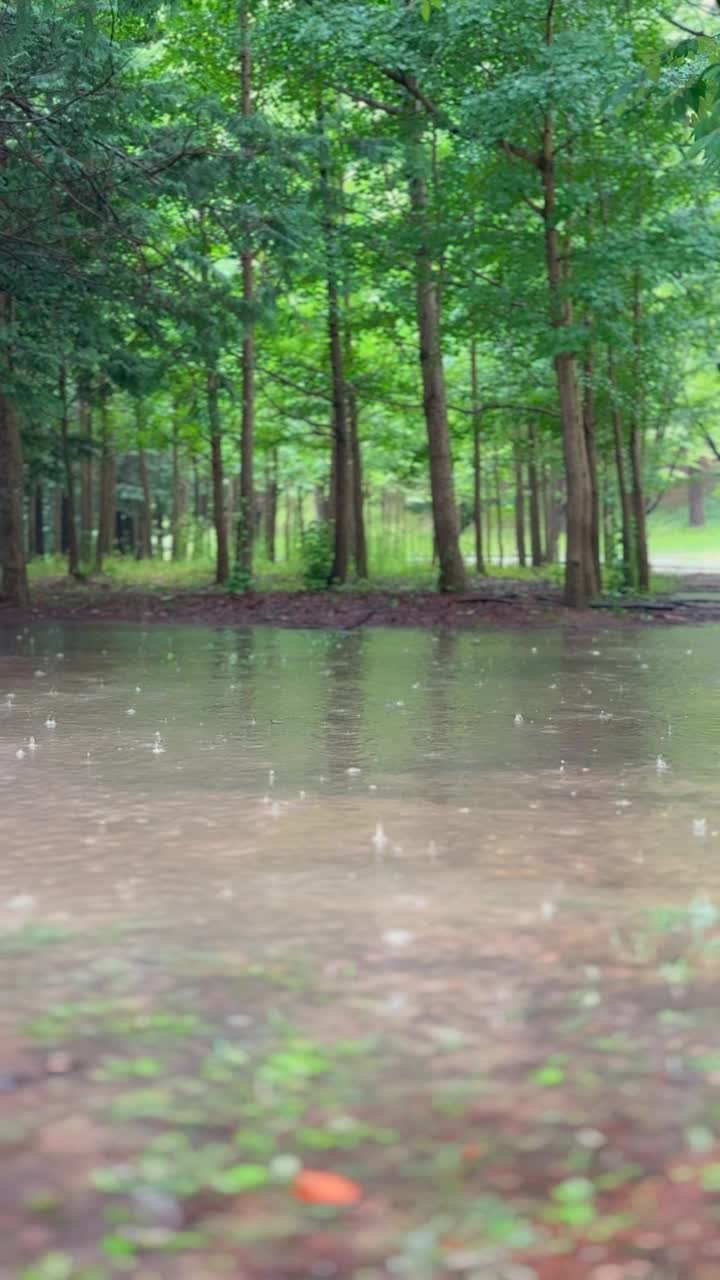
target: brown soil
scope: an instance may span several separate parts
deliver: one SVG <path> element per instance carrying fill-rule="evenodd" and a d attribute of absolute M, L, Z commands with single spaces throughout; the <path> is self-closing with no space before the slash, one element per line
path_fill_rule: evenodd
<path fill-rule="evenodd" d="M 477 589 L 460 595 L 404 591 L 276 591 L 235 595 L 216 589 L 178 590 L 119 588 L 98 583 L 82 584 L 60 580 L 34 589 L 31 607 L 23 610 L 0 601 L 0 624 L 15 625 L 41 621 L 180 623 L 231 626 L 271 625 L 276 627 L 353 629 L 368 626 L 429 628 L 492 626 L 519 628 L 561 624 L 586 631 L 599 627 L 720 620 L 720 596 L 698 602 L 666 596 L 577 611 L 563 607 L 560 590 L 547 583 L 514 582 L 506 580 L 482 583 Z"/>

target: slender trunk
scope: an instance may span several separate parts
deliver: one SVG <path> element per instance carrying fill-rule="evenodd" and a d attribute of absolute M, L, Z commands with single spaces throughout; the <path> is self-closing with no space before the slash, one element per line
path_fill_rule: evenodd
<path fill-rule="evenodd" d="M 292 502 L 290 489 L 286 489 L 285 502 L 284 541 L 284 558 L 286 564 L 291 560 L 291 506 Z"/>
<path fill-rule="evenodd" d="M 101 412 L 101 440 L 100 487 L 98 509 L 98 526 L 96 538 L 95 567 L 96 572 L 102 572 L 104 556 L 110 553 L 113 543 L 115 504 L 115 460 L 113 452 L 111 432 L 109 422 L 107 403 L 103 401 Z"/>
<path fill-rule="evenodd" d="M 7 346 L 2 357 L 3 368 L 0 372 L 0 592 L 10 603 L 25 607 L 29 602 L 25 544 L 23 497 L 24 489 L 24 464 L 20 426 L 14 403 L 2 388 L 4 380 L 1 376 L 12 362 L 11 347 Z M 0 292 L 0 331 L 12 326 L 14 318 L 13 300 L 7 292 Z M 0 170 L 7 164 L 10 153 L 5 144 L 6 133 L 0 131 Z"/>
<path fill-rule="evenodd" d="M 632 543 L 632 506 L 626 478 L 625 445 L 618 401 L 618 391 L 613 349 L 608 346 L 607 355 L 608 378 L 611 400 L 611 417 L 618 491 L 620 503 L 623 574 L 623 582 L 626 587 L 632 587 L 634 582 Z"/>
<path fill-rule="evenodd" d="M 43 486 L 37 482 L 34 493 L 33 521 L 35 532 L 34 538 L 35 544 L 35 551 L 37 556 L 44 557 L 45 553 L 44 502 L 44 495 Z"/>
<path fill-rule="evenodd" d="M 347 582 L 349 561 L 350 449 L 339 299 L 337 233 L 332 208 L 329 159 L 324 157 L 320 167 L 320 183 L 323 206 L 323 230 L 326 265 L 327 326 L 332 384 L 332 422 L 334 449 L 333 559 L 329 577 L 330 582 L 343 583 Z M 323 109 L 321 103 L 318 110 L 318 122 L 324 148 Z"/>
<path fill-rule="evenodd" d="M 135 422 L 139 475 L 142 498 L 141 516 L 137 549 L 137 555 L 139 559 L 152 558 L 152 510 L 147 462 L 144 446 L 144 407 L 141 400 L 137 400 L 135 406 Z"/>
<path fill-rule="evenodd" d="M 471 344 L 470 355 L 471 397 L 473 444 L 473 477 L 474 481 L 473 500 L 473 514 L 475 538 L 475 552 L 476 570 L 478 574 L 485 575 L 486 571 L 483 548 L 482 509 L 482 478 L 480 436 L 480 416 L 476 343 L 474 339 Z"/>
<path fill-rule="evenodd" d="M 216 565 L 215 580 L 218 585 L 226 582 L 230 572 L 228 543 L 224 499 L 224 473 L 222 451 L 222 436 L 218 389 L 218 377 L 214 369 L 210 368 L 207 373 L 206 389 L 211 443 L 211 463 L 213 502 L 213 519 L 216 537 Z"/>
<path fill-rule="evenodd" d="M 171 556 L 173 561 L 184 560 L 187 551 L 188 482 L 181 472 L 181 463 L 178 425 L 176 418 L 173 423 L 172 446 L 172 497 L 171 520 Z"/>
<path fill-rule="evenodd" d="M 27 561 L 30 562 L 36 557 L 36 531 L 34 514 L 35 508 L 35 486 L 32 485 L 26 501 L 26 510 L 24 514 L 24 527 L 27 533 Z"/>
<path fill-rule="evenodd" d="M 581 607 L 599 591 L 592 545 L 592 510 L 591 487 L 578 381 L 577 358 L 574 351 L 562 350 L 553 357 L 558 390 L 566 477 L 566 542 L 565 603 L 572 607 Z M 556 330 L 570 329 L 572 325 L 572 306 L 567 292 L 570 245 L 568 240 L 561 246 L 557 225 L 554 126 L 553 113 L 548 111 L 545 117 L 540 168 L 544 198 L 543 209 L 546 260 L 551 320 Z M 546 44 L 552 45 L 554 0 L 548 0 L 546 27 Z"/>
<path fill-rule="evenodd" d="M 691 527 L 700 527 L 705 525 L 704 498 L 704 484 L 702 471 L 698 466 L 687 467 L 688 477 L 688 522 Z"/>
<path fill-rule="evenodd" d="M 25 548 L 23 500 L 23 458 L 20 428 L 14 405 L 8 396 L 0 391 L 0 522 L 0 564 L 2 571 L 0 590 L 3 597 L 11 603 L 21 606 L 29 604 Z M 0 294 L 0 326 L 11 324 L 12 304 L 7 294 Z"/>
<path fill-rule="evenodd" d="M 58 485 L 53 486 L 52 501 L 53 554 L 57 557 L 62 553 L 62 487 Z"/>
<path fill-rule="evenodd" d="M 515 511 L 515 528 L 517 557 L 519 566 L 526 567 L 525 527 L 525 505 L 523 463 L 519 442 L 515 440 L 514 446 Z"/>
<path fill-rule="evenodd" d="M 263 512 L 266 555 L 270 563 L 275 563 L 276 557 L 276 532 L 278 489 L 278 449 L 275 445 L 266 455 L 265 503 Z"/>
<path fill-rule="evenodd" d="M 486 519 L 486 542 L 488 559 L 492 563 L 493 556 L 492 543 L 492 505 L 491 482 L 490 475 L 485 476 L 485 486 L 486 490 L 484 508 Z"/>
<path fill-rule="evenodd" d="M 164 560 L 164 508 L 160 502 L 157 502 L 155 508 L 156 546 L 156 553 L 159 560 Z"/>
<path fill-rule="evenodd" d="M 354 554 L 356 574 L 361 580 L 367 580 L 369 576 L 366 532 L 365 523 L 362 460 L 357 403 L 357 399 L 352 385 L 348 383 L 348 409 L 351 449 L 352 505 L 352 522 L 354 542 Z"/>
<path fill-rule="evenodd" d="M 632 503 L 635 538 L 635 546 L 639 591 L 648 592 L 650 584 L 650 571 L 647 538 L 640 429 L 634 415 L 630 424 L 630 457 L 632 481 Z"/>
<path fill-rule="evenodd" d="M 602 505 L 604 565 L 607 571 L 612 571 L 614 564 L 615 526 L 613 508 L 610 498 L 610 486 L 609 463 L 604 466 Z"/>
<path fill-rule="evenodd" d="M 640 324 L 641 318 L 641 290 L 639 269 L 634 272 L 633 295 L 633 391 L 630 424 L 630 459 L 632 483 L 632 502 L 636 557 L 639 592 L 648 592 L 650 584 L 650 569 L 647 536 L 642 453 L 641 400 L 641 370 L 640 366 L 641 346 Z"/>
<path fill-rule="evenodd" d="M 590 491 L 590 539 L 596 580 L 599 589 L 602 581 L 600 553 L 600 502 L 598 476 L 597 452 L 595 434 L 594 363 L 592 348 L 588 348 L 583 363 L 583 397 L 582 412 Z"/>
<path fill-rule="evenodd" d="M 533 567 L 539 567 L 543 564 L 540 512 L 540 499 L 538 478 L 537 449 L 535 426 L 531 423 L 528 427 L 528 451 L 529 455 L 528 472 L 530 507 L 531 560 Z"/>
<path fill-rule="evenodd" d="M 502 497 L 500 475 L 499 460 L 496 452 L 494 459 L 494 472 L 495 500 L 497 521 L 499 565 L 502 567 L 504 563 L 504 539 L 503 518 Z"/>
<path fill-rule="evenodd" d="M 80 560 L 85 565 L 89 565 L 92 555 L 93 511 L 92 438 L 92 412 L 86 400 L 80 400 L 78 413 L 80 433 L 83 439 L 83 449 L 80 460 Z"/>
<path fill-rule="evenodd" d="M 303 493 L 302 489 L 298 487 L 296 503 L 297 502 L 298 531 L 300 541 L 302 542 L 305 533 L 304 522 L 304 516 Z"/>
<path fill-rule="evenodd" d="M 246 248 L 241 254 L 244 319 L 244 331 L 241 363 L 242 389 L 240 487 L 236 533 L 236 556 L 238 567 L 249 578 L 252 574 L 255 524 L 254 458 L 255 408 L 255 340 L 253 314 L 255 293 L 254 276 L 254 258 L 251 248 Z M 240 12 L 241 64 L 241 113 L 244 120 L 252 114 L 252 63 L 248 1 L 242 0 Z"/>
<path fill-rule="evenodd" d="M 357 398 L 351 378 L 346 381 L 346 393 L 348 428 L 350 440 L 351 514 L 350 524 L 353 555 L 357 577 L 365 581 L 369 577 L 364 507 L 362 456 L 359 429 L 359 416 Z M 345 349 L 345 372 L 352 369 L 352 335 L 348 319 L 350 306 L 349 292 L 346 288 L 345 305 L 346 320 L 344 329 Z"/>
<path fill-rule="evenodd" d="M 419 164 L 410 181 L 410 200 L 420 241 L 415 253 L 416 275 L 416 305 L 420 360 L 423 386 L 423 403 L 428 441 L 434 533 L 439 563 L 438 588 L 442 591 L 462 591 L 465 587 L 465 571 L 459 544 L 459 528 L 455 498 L 441 341 L 439 293 L 431 254 L 427 241 L 427 186 Z"/>
<path fill-rule="evenodd" d="M 68 575 L 77 576 L 79 569 L 79 553 L 76 516 L 75 487 L 75 478 L 69 441 L 67 392 L 65 367 L 61 365 L 58 384 L 61 413 L 61 437 L 65 482 L 65 492 L 67 507 L 67 533 Z"/>
<path fill-rule="evenodd" d="M 193 457 L 192 463 L 193 475 L 193 512 L 195 522 L 199 522 L 202 514 L 201 503 L 201 495 L 200 478 L 197 458 Z"/>

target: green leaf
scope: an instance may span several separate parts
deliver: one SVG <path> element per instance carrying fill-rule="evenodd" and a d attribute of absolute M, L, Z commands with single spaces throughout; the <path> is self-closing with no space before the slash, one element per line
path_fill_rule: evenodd
<path fill-rule="evenodd" d="M 268 1184 L 269 1176 L 267 1169 L 263 1166 L 250 1164 L 240 1164 L 231 1167 L 214 1176 L 211 1180 L 212 1187 L 223 1194 L 236 1194 L 255 1189 Z"/>

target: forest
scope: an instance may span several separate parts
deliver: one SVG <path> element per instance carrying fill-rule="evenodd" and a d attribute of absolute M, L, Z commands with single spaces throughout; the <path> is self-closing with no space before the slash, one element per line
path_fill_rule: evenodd
<path fill-rule="evenodd" d="M 711 3 L 666 7 L 651 0 L 313 0 L 3 0 L 0 15 L 0 548 L 3 596 L 24 606 L 34 563 L 62 556 L 71 579 L 89 581 L 117 558 L 209 564 L 217 585 L 241 594 L 271 580 L 276 565 L 295 572 L 297 586 L 341 586 L 380 580 L 399 522 L 415 520 L 417 558 L 433 565 L 439 591 L 460 592 L 506 553 L 522 567 L 564 562 L 564 601 L 579 608 L 605 591 L 646 592 L 650 585 L 649 517 L 675 478 L 695 475 L 699 458 L 717 459 L 720 11 Z"/>

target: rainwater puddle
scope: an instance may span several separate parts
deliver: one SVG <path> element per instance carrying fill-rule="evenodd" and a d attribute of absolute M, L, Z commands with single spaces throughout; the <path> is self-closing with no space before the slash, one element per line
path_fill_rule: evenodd
<path fill-rule="evenodd" d="M 619 1167 L 639 1169 L 627 1179 L 668 1178 L 673 1161 L 712 1151 L 717 1118 L 709 1100 L 720 1073 L 710 989 L 720 891 L 720 637 L 717 628 L 454 635 L 371 630 L 349 633 L 84 625 L 0 633 L 0 945 L 6 984 L 0 1076 L 12 1115 L 0 1113 L 0 1144 L 12 1135 L 12 1182 L 24 1188 L 3 1229 L 18 1268 L 80 1236 L 71 1258 L 92 1266 L 108 1247 L 87 1223 L 87 1206 L 65 1205 L 55 1226 L 18 1225 L 27 1196 L 64 1183 L 69 1163 L 117 1164 L 116 1150 L 141 1150 L 138 1119 L 166 1136 L 178 1125 L 236 1128 L 245 1104 L 268 1109 L 249 1161 L 269 1190 L 273 1245 L 248 1245 L 257 1277 L 308 1238 L 307 1222 L 278 1201 L 285 1171 L 312 1160 L 374 1187 L 383 1204 L 347 1260 L 332 1244 L 302 1275 L 433 1275 L 469 1274 L 503 1280 L 505 1262 L 538 1276 L 553 1232 L 569 1230 L 581 1277 L 641 1252 L 665 1211 L 657 1203 L 629 1238 L 627 1226 L 583 1238 L 596 1213 L 551 1213 L 562 1179 L 599 1177 L 598 1190 L 570 1189 L 595 1204 Z M 205 1171 L 152 1185 L 176 1227 L 195 1218 L 185 1205 L 223 1178 Z M 687 1209 L 697 1229 L 666 1244 L 671 1266 L 688 1276 L 712 1254 L 702 1212 Z M 499 1244 L 498 1227 L 467 1215 L 468 1195 L 499 1198 L 525 1224 Z M 421 1265 L 407 1241 L 441 1210 L 462 1230 L 428 1236 Z M 273 1113 L 284 1071 L 303 1080 L 290 1088 L 300 1128 Z M 165 1087 L 131 1092 L 117 1062 L 131 1059 Z M 206 1275 L 231 1246 L 215 1226 L 203 1245 Z M 150 1175 L 136 1171 L 110 1193 L 133 1205 Z M 394 1138 L 345 1140 L 349 1115 Z M 127 1228 L 124 1254 L 142 1270 L 147 1241 Z M 359 1054 L 351 1079 L 332 1055 Z M 568 1129 L 593 1135 L 580 1153 Z M 457 1176 L 470 1141 L 468 1187 Z M 318 1097 L 310 1078 L 335 1079 Z M 209 1079 L 221 1082 L 209 1099 L 200 1086 Z M 162 1276 L 185 1273 L 165 1260 Z"/>

